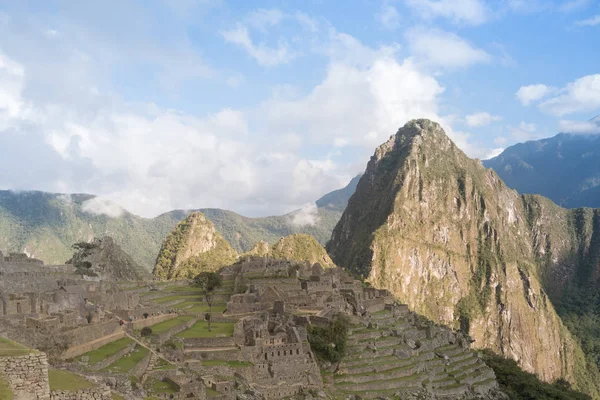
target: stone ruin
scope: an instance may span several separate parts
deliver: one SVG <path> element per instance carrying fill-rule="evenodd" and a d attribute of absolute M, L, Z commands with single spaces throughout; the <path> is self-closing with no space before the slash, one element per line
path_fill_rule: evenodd
<path fill-rule="evenodd" d="M 233 284 L 232 293 L 226 296 L 226 311 L 213 315 L 214 321 L 234 323 L 232 336 L 203 337 L 179 339 L 182 349 L 161 347 L 161 357 L 179 367 L 172 370 L 154 369 L 158 357 L 150 352 L 136 375 L 142 382 L 149 377 L 167 382 L 178 389 L 177 393 L 152 395 L 162 399 L 207 398 L 206 389 L 216 391 L 220 399 L 256 399 L 303 398 L 317 394 L 343 398 L 357 394 L 364 398 L 429 398 L 500 399 L 494 374 L 470 348 L 469 338 L 447 328 L 438 326 L 409 311 L 406 305 L 398 304 L 388 291 L 369 287 L 339 268 L 323 268 L 319 265 L 257 257 L 245 257 L 236 264 L 220 269 L 221 278 Z M 123 337 L 126 333 L 171 318 L 163 313 L 178 301 L 155 304 L 150 300 L 157 295 L 141 297 L 139 293 L 157 291 L 155 286 L 141 284 L 130 288 L 80 275 L 70 266 L 49 266 L 23 255 L 12 255 L 0 257 L 0 334 L 39 349 L 47 349 L 68 366 L 84 372 L 82 365 L 68 360 Z M 327 327 L 339 312 L 351 319 L 347 354 L 335 365 L 318 360 L 309 343 L 308 330 L 310 326 Z M 135 395 L 128 380 L 110 374 L 101 378 L 134 399 Z M 175 334 L 192 325 L 200 316 L 155 337 L 152 346 L 162 346 Z M 229 362 L 243 363 L 243 368 L 227 367 Z M 148 321 L 143 314 L 155 314 Z"/>

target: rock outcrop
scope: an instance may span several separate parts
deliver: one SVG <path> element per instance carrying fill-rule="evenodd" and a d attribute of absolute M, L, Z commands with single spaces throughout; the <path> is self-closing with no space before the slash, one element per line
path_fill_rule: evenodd
<path fill-rule="evenodd" d="M 600 247 L 592 249 L 595 225 L 591 220 L 593 212 L 564 210 L 539 196 L 522 196 L 507 187 L 496 173 L 483 167 L 480 161 L 468 158 L 446 135 L 438 124 L 427 120 L 415 120 L 408 123 L 376 150 L 328 244 L 328 250 L 336 264 L 363 275 L 375 286 L 388 289 L 413 310 L 433 320 L 468 332 L 475 340 L 475 347 L 488 348 L 517 360 L 524 369 L 538 374 L 543 380 L 552 381 L 562 377 L 573 383 L 574 387 L 598 397 L 598 390 L 588 371 L 582 350 L 563 325 L 547 294 L 545 278 L 558 275 L 568 280 L 575 275 L 573 264 L 577 254 L 599 253 Z M 584 229 L 575 228 L 571 221 L 579 219 Z"/>
<path fill-rule="evenodd" d="M 307 262 L 311 264 L 318 263 L 326 268 L 336 266 L 324 248 L 318 243 L 314 237 L 306 234 L 294 234 L 282 238 L 271 248 L 269 255 L 276 259 L 283 259 Z"/>
<path fill-rule="evenodd" d="M 215 229 L 214 225 L 201 212 L 193 212 L 184 220 L 177 225 L 164 241 L 159 252 L 153 273 L 155 277 L 162 280 L 180 278 L 191 278 L 203 271 L 213 271 L 236 260 L 237 254 L 230 245 Z"/>
<path fill-rule="evenodd" d="M 73 246 L 77 251 L 67 263 L 74 265 L 81 274 L 85 275 L 98 277 L 103 280 L 116 281 L 132 281 L 141 280 L 148 277 L 149 274 L 140 265 L 135 262 L 131 256 L 124 251 L 114 241 L 111 237 L 106 236 L 102 238 L 95 238 L 90 242 L 84 242 L 78 243 Z"/>

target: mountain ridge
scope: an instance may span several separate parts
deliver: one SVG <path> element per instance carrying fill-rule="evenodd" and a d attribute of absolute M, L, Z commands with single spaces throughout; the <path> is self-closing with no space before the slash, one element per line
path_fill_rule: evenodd
<path fill-rule="evenodd" d="M 591 134 L 581 134 L 559 133 L 553 137 L 519 143 L 507 148 L 499 155 L 483 162 L 486 167 L 494 169 L 507 185 L 521 193 L 533 193 L 542 195 L 551 199 L 557 204 L 567 208 L 590 207 L 600 207 L 600 136 Z M 600 115 L 590 120 L 600 124 Z"/>
<path fill-rule="evenodd" d="M 293 216 L 300 210 L 280 216 L 249 218 L 231 211 L 219 209 L 173 210 L 159 215 L 151 219 L 140 217 L 123 209 L 118 217 L 113 218 L 84 211 L 83 204 L 98 197 L 88 194 L 62 194 L 37 191 L 16 191 L 0 190 L 0 252 L 24 252 L 41 259 L 47 264 L 61 264 L 71 257 L 73 252 L 71 247 L 74 243 L 91 241 L 95 237 L 110 236 L 139 264 L 150 272 L 154 266 L 162 241 L 176 225 L 194 211 L 199 211 L 206 215 L 237 252 L 249 251 L 258 241 L 265 240 L 274 245 L 280 237 L 298 233 L 306 233 L 315 237 L 322 245 L 326 243 L 345 206 L 343 194 L 355 190 L 351 183 L 344 188 L 330 193 L 335 201 L 328 201 L 328 193 L 317 201 L 324 206 L 315 208 L 314 225 L 292 225 Z"/>

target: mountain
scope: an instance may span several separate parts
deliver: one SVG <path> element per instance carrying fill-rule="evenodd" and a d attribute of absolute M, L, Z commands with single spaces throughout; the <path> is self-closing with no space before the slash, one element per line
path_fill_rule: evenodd
<path fill-rule="evenodd" d="M 600 135 L 569 134 L 562 133 L 550 138 L 516 144 L 506 149 L 498 156 L 483 162 L 486 167 L 493 168 L 508 186 L 522 193 L 531 193 L 540 194 L 567 208 L 586 207 L 600 207 Z M 600 115 L 591 121 L 597 124 L 600 131 Z"/>
<path fill-rule="evenodd" d="M 365 277 L 375 286 L 388 289 L 413 310 L 433 320 L 468 332 L 474 338 L 476 347 L 487 348 L 516 360 L 525 370 L 534 372 L 542 379 L 550 382 L 562 377 L 578 388 L 598 398 L 598 372 L 595 364 L 587 360 L 579 344 L 562 322 L 552 303 L 561 299 L 560 288 L 581 279 L 591 282 L 597 276 L 600 257 L 600 213 L 596 210 L 567 210 L 538 195 L 522 196 L 505 185 L 495 172 L 484 167 L 479 161 L 468 158 L 446 135 L 438 124 L 427 120 L 415 120 L 409 122 L 375 151 L 326 248 L 335 263 Z"/>
<path fill-rule="evenodd" d="M 233 263 L 238 257 L 236 251 L 232 249 L 229 243 L 216 231 L 212 222 L 199 212 L 194 212 L 178 224 L 165 239 L 160 249 L 153 272 L 154 277 L 163 280 L 182 278 L 192 278 L 201 272 L 208 271 L 214 271 L 223 266 Z"/>
<path fill-rule="evenodd" d="M 99 277 L 103 280 L 116 281 L 133 281 L 142 280 L 149 277 L 147 271 L 133 260 L 133 259 L 116 244 L 112 238 L 107 236 L 102 238 L 95 238 L 90 242 L 80 242 L 73 246 L 78 250 L 67 263 L 75 266 L 83 275 L 95 276 Z"/>
<path fill-rule="evenodd" d="M 348 199 L 353 192 L 357 181 L 356 177 L 346 188 L 336 191 L 317 200 L 318 205 L 308 221 L 298 220 L 294 217 L 301 216 L 304 211 L 300 210 L 281 216 L 254 218 L 245 217 L 230 211 L 218 209 L 178 210 L 165 213 L 151 219 L 142 218 L 114 205 L 102 203 L 98 197 L 86 194 L 58 194 L 33 191 L 17 192 L 0 190 L 0 252 L 24 252 L 42 260 L 47 264 L 62 264 L 73 255 L 72 245 L 77 242 L 90 241 L 95 237 L 110 236 L 138 263 L 149 271 L 153 268 L 162 242 L 172 229 L 193 211 L 202 212 L 238 253 L 249 251 L 257 241 L 264 240 L 273 244 L 283 236 L 298 233 L 312 234 L 323 246 L 330 237 L 333 228 L 339 219 Z M 101 214 L 108 205 L 108 215 Z"/>
<path fill-rule="evenodd" d="M 212 222 L 199 212 L 193 212 L 173 229 L 165 239 L 158 254 L 153 274 L 157 278 L 163 280 L 182 278 L 192 278 L 202 271 L 215 271 L 219 268 L 234 263 L 238 258 L 237 252 L 231 248 L 230 244 L 216 230 Z M 324 267 L 331 267 L 335 266 L 326 251 L 312 236 L 305 234 L 295 234 L 280 238 L 272 248 L 266 241 L 260 241 L 248 252 L 241 256 L 257 256 L 308 262 L 312 264 L 319 263 Z"/>
<path fill-rule="evenodd" d="M 325 267 L 335 267 L 335 265 L 326 251 L 312 236 L 305 234 L 294 234 L 282 238 L 273 245 L 266 255 L 278 259 L 283 259 L 300 261 L 304 261 L 311 264 L 318 263 Z M 261 251 L 257 251 L 255 255 L 260 255 Z"/>

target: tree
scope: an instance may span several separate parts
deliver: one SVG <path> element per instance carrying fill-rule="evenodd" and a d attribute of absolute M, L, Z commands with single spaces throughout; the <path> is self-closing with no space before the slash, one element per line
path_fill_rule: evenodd
<path fill-rule="evenodd" d="M 151 328 L 149 327 L 144 327 L 141 331 L 141 336 L 146 337 L 152 335 L 153 332 Z"/>
<path fill-rule="evenodd" d="M 194 279 L 194 285 L 202 289 L 204 293 L 205 300 L 209 306 L 209 312 L 205 315 L 208 325 L 208 330 L 211 331 L 211 319 L 212 308 L 214 297 L 214 291 L 222 285 L 222 280 L 220 275 L 214 272 L 210 272 L 204 271 L 197 275 Z"/>

